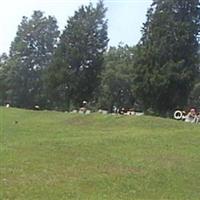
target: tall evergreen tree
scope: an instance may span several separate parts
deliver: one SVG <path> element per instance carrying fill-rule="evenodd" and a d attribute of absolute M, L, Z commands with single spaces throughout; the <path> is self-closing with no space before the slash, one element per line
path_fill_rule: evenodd
<path fill-rule="evenodd" d="M 198 69 L 198 43 L 197 38 L 200 28 L 200 5 L 199 0 L 154 0 L 147 14 L 147 21 L 144 25 L 143 30 L 143 34 L 136 53 L 136 60 L 134 66 L 134 89 L 136 94 L 143 102 L 145 109 L 150 108 L 157 112 L 161 113 L 161 114 L 174 109 L 177 107 L 182 107 L 186 105 L 188 96 L 190 91 L 193 86 Z"/>
<path fill-rule="evenodd" d="M 94 96 L 95 90 L 99 85 L 100 81 L 99 76 L 102 69 L 103 59 L 103 54 L 106 49 L 108 41 L 107 32 L 107 21 L 105 18 L 106 9 L 102 1 L 99 1 L 95 8 L 91 3 L 87 6 L 81 6 L 78 11 L 75 12 L 74 16 L 69 18 L 67 25 L 61 36 L 59 45 L 56 53 L 55 58 L 49 70 L 50 77 L 49 81 L 52 88 L 54 92 L 54 96 L 60 97 L 61 102 L 68 101 L 68 107 L 71 101 L 75 105 L 79 105 L 84 100 L 91 100 Z M 59 99 L 57 97 L 56 101 Z"/>
<path fill-rule="evenodd" d="M 7 78 L 7 82 L 10 89 L 7 92 L 8 99 L 16 106 L 25 107 L 31 107 L 37 104 L 44 106 L 46 102 L 45 101 L 45 84 L 43 78 L 44 73 L 52 59 L 53 54 L 56 47 L 59 34 L 56 18 L 49 16 L 45 17 L 41 11 L 34 11 L 34 12 L 30 19 L 24 16 L 21 23 L 18 27 L 17 35 L 11 45 L 10 51 L 9 64 L 9 73 Z"/>

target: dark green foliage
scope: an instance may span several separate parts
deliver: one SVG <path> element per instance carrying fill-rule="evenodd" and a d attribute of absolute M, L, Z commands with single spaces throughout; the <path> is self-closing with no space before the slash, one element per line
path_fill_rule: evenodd
<path fill-rule="evenodd" d="M 61 36 L 59 45 L 52 64 L 49 69 L 49 80 L 50 90 L 54 93 L 50 95 L 54 105 L 58 99 L 60 101 L 59 106 L 67 107 L 69 109 L 70 105 L 75 105 L 79 106 L 84 99 L 88 101 L 93 99 L 95 95 L 95 89 L 99 86 L 100 82 L 99 75 L 101 73 L 103 61 L 103 54 L 106 49 L 108 41 L 107 32 L 107 20 L 105 20 L 105 14 L 106 10 L 101 0 L 94 8 L 92 4 L 90 4 L 87 6 L 81 6 L 78 11 L 75 12 L 74 16 L 69 18 L 67 25 Z"/>
<path fill-rule="evenodd" d="M 8 86 L 7 97 L 10 102 L 15 106 L 22 107 L 32 107 L 37 104 L 44 107 L 46 103 L 46 99 L 44 77 L 43 77 L 46 69 L 52 59 L 53 53 L 56 46 L 59 33 L 56 19 L 50 16 L 48 18 L 43 16 L 43 12 L 35 10 L 31 18 L 23 17 L 21 24 L 18 27 L 17 35 L 11 45 L 9 61 L 9 68 L 7 80 Z"/>
<path fill-rule="evenodd" d="M 189 101 L 188 103 L 190 107 L 194 107 L 200 111 L 200 82 L 196 84 L 191 92 L 189 97 Z"/>
<path fill-rule="evenodd" d="M 61 46 L 62 45 L 59 45 L 54 55 L 54 56 L 53 60 L 48 69 L 46 76 L 47 86 L 47 90 L 49 102 L 49 107 L 55 109 L 59 109 L 63 110 L 65 108 L 69 109 L 70 105 L 70 100 L 72 88 L 74 86 L 74 82 L 72 82 L 73 78 L 73 72 L 72 74 L 70 70 L 67 70 L 68 66 L 68 64 L 63 55 L 63 50 Z"/>
<path fill-rule="evenodd" d="M 147 14 L 147 21 L 144 25 L 143 30 L 143 35 L 138 47 L 135 58 L 136 58 L 134 66 L 134 90 L 138 98 L 140 98 L 144 105 L 145 109 L 151 108 L 156 112 L 163 114 L 177 107 L 182 107 L 186 105 L 188 96 L 193 86 L 194 81 L 198 72 L 198 47 L 197 36 L 200 29 L 200 15 L 199 0 L 154 0 L 152 5 Z"/>
<path fill-rule="evenodd" d="M 0 104 L 10 103 L 14 106 L 20 107 L 31 108 L 35 105 L 42 107 L 64 110 L 80 107 L 84 99 L 89 102 L 89 106 L 94 107 L 98 104 L 101 108 L 112 110 L 113 106 L 120 107 L 132 107 L 135 101 L 150 113 L 163 115 L 177 108 L 181 109 L 187 104 L 189 93 L 190 95 L 189 102 L 190 106 L 199 106 L 199 85 L 194 86 L 195 82 L 199 83 L 200 71 L 200 67 L 199 44 L 198 40 L 200 28 L 200 5 L 199 0 L 154 0 L 152 5 L 147 14 L 147 20 L 142 29 L 142 37 L 137 47 L 132 48 L 127 46 L 112 47 L 108 52 L 105 52 L 108 44 L 107 27 L 107 21 L 105 18 L 106 9 L 102 1 L 99 1 L 95 7 L 91 3 L 87 6 L 81 6 L 68 21 L 58 43 L 58 39 L 59 33 L 56 19 L 50 16 L 46 18 L 41 11 L 35 11 L 30 19 L 24 16 L 21 23 L 18 27 L 17 35 L 11 45 L 9 57 L 2 55 L 0 59 Z"/>
<path fill-rule="evenodd" d="M 4 105 L 5 103 L 9 103 L 7 102 L 6 101 L 6 89 L 7 91 L 6 79 L 7 63 L 8 58 L 6 54 L 2 54 L 0 57 L 0 105 Z"/>
<path fill-rule="evenodd" d="M 131 89 L 132 87 L 132 72 L 131 74 L 133 59 L 134 61 L 134 53 L 135 49 L 127 46 L 118 46 L 118 48 L 112 47 L 109 50 L 105 55 L 105 68 L 101 76 L 102 80 L 101 85 L 101 91 L 99 97 L 99 101 L 100 107 L 105 109 L 109 109 L 111 112 L 114 105 L 118 108 L 125 107 L 129 107 L 129 108 L 133 106 L 134 100 L 133 93 Z"/>

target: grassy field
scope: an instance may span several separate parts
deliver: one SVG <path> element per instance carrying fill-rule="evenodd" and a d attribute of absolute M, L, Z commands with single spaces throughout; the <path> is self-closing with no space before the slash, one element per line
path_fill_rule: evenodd
<path fill-rule="evenodd" d="M 87 115 L 69 114 L 56 112 L 38 111 L 32 111 L 0 107 L 0 200 L 65 200 L 69 199 L 82 200 L 125 200 L 132 199 L 162 200 L 166 199 L 195 200 L 200 200 L 200 126 L 172 120 L 150 117 L 116 116 L 95 114 Z"/>

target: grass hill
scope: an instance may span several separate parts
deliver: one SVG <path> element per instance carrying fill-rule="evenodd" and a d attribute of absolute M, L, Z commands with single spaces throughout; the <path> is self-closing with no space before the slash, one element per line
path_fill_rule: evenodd
<path fill-rule="evenodd" d="M 111 200 L 146 199 L 150 200 L 171 199 L 191 200 L 200 199 L 200 126 L 172 120 L 166 119 L 143 116 L 118 116 L 94 114 L 88 115 L 73 114 L 45 111 L 34 111 L 0 107 L 0 199 L 5 200 L 64 200 L 68 199 L 99 200 Z"/>

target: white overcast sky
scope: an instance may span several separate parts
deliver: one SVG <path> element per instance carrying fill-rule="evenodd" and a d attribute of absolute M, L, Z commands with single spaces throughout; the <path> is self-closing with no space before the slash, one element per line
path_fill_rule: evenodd
<path fill-rule="evenodd" d="M 16 35 L 17 27 L 20 23 L 22 19 L 22 16 L 30 17 L 34 10 L 39 10 L 43 11 L 47 15 L 51 15 L 55 16 L 58 21 L 59 28 L 62 31 L 64 27 L 69 16 L 73 16 L 75 10 L 77 10 L 82 4 L 86 5 L 90 2 L 95 4 L 98 0 L 0 0 L 1 5 L 0 8 L 0 54 L 4 52 L 8 53 L 10 45 Z M 141 37 L 141 29 L 142 25 L 146 20 L 146 13 L 152 1 L 153 0 L 104 0 L 105 5 L 108 9 L 107 13 L 108 25 L 108 34 L 110 41 L 108 46 L 117 46 L 121 41 L 125 44 L 131 45 L 135 45 Z"/>

